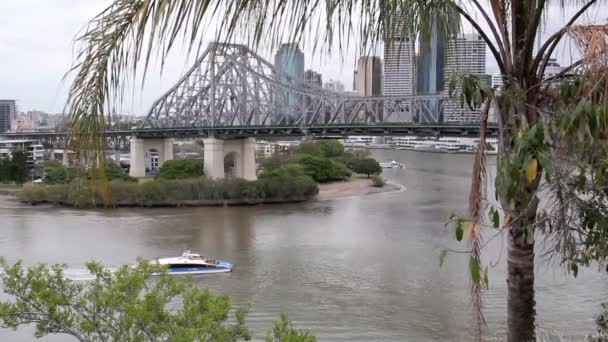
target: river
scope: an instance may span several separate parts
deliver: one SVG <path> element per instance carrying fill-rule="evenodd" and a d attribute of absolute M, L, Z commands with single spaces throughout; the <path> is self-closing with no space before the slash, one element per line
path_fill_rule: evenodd
<path fill-rule="evenodd" d="M 392 159 L 406 163 L 406 168 L 385 170 L 385 177 L 406 187 L 405 191 L 298 204 L 231 208 L 132 209 L 85 211 L 51 208 L 0 208 L 0 253 L 10 261 L 21 259 L 29 265 L 41 262 L 67 264 L 72 275 L 82 274 L 85 260 L 98 260 L 111 267 L 132 262 L 139 256 L 151 258 L 177 255 L 187 249 L 234 262 L 236 267 L 233 273 L 197 277 L 194 281 L 199 285 L 229 294 L 235 305 L 252 304 L 247 320 L 254 333 L 254 340 L 262 340 L 282 311 L 298 326 L 309 329 L 322 341 L 469 341 L 470 311 L 466 255 L 449 254 L 443 267 L 439 267 L 438 257 L 443 247 L 464 248 L 454 241 L 451 229 L 444 225 L 451 211 L 464 212 L 467 202 L 472 156 L 380 150 L 373 153 L 379 160 Z M 565 274 L 561 268 L 539 261 L 536 285 L 539 332 L 550 340 L 562 335 L 564 341 L 577 340 L 595 330 L 593 320 L 608 292 L 607 275 L 594 268 L 582 270 L 576 279 Z M 506 325 L 506 266 L 502 239 L 496 238 L 486 247 L 484 261 L 497 261 L 498 265 L 490 270 L 490 288 L 484 296 L 488 340 L 504 340 Z M 33 341 L 32 329 L 0 330 L 0 341 Z M 68 338 L 55 336 L 41 341 L 72 341 Z"/>

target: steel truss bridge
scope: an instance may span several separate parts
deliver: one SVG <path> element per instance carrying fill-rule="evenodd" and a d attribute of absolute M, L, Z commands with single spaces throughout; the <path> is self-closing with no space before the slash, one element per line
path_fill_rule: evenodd
<path fill-rule="evenodd" d="M 479 135 L 479 124 L 425 124 L 416 122 L 436 122 L 449 99 L 443 95 L 413 96 L 380 96 L 368 97 L 348 95 L 336 92 L 278 73 L 275 67 L 244 45 L 211 43 L 194 65 L 174 86 L 154 102 L 145 119 L 137 129 L 122 131 L 106 131 L 105 135 L 109 148 L 122 149 L 129 145 L 129 137 L 148 138 L 204 138 L 208 137 L 227 138 L 273 138 L 306 136 L 321 137 L 339 137 L 353 135 L 395 136 L 401 135 L 442 136 L 463 136 L 473 137 Z M 8 139 L 36 139 L 48 146 L 64 143 L 66 133 L 40 133 L 3 134 Z M 495 136 L 498 130 L 497 126 L 489 126 L 489 134 Z"/>

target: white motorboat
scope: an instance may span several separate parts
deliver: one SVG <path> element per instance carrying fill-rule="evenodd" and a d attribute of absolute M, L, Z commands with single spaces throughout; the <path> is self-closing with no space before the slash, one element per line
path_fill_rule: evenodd
<path fill-rule="evenodd" d="M 160 258 L 153 261 L 150 263 L 169 267 L 168 268 L 168 274 L 200 274 L 217 273 L 232 272 L 233 264 L 227 261 L 218 260 L 201 257 L 201 255 L 187 251 L 178 257 Z"/>
<path fill-rule="evenodd" d="M 389 162 L 383 162 L 379 163 L 382 168 L 403 168 L 406 166 L 402 163 L 398 162 L 394 160 L 393 160 Z"/>

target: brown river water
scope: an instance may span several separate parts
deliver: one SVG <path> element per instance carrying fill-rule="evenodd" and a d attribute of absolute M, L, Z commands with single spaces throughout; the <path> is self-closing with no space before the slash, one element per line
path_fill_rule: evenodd
<path fill-rule="evenodd" d="M 464 212 L 467 202 L 472 156 L 380 150 L 373 153 L 380 160 L 396 160 L 406 164 L 406 168 L 385 170 L 384 177 L 405 187 L 405 191 L 343 198 L 300 204 L 220 208 L 129 209 L 88 211 L 35 207 L 13 208 L 0 206 L 0 254 L 10 261 L 21 259 L 27 264 L 46 263 L 68 264 L 68 274 L 75 278 L 86 278 L 84 262 L 95 259 L 111 267 L 133 262 L 139 256 L 151 258 L 177 255 L 187 249 L 235 263 L 233 273 L 200 276 L 192 280 L 198 285 L 229 294 L 236 306 L 252 304 L 247 320 L 256 340 L 262 340 L 282 311 L 287 313 L 296 326 L 309 329 L 322 341 L 469 341 L 470 311 L 466 255 L 449 254 L 443 268 L 439 267 L 439 255 L 442 247 L 465 248 L 453 240 L 451 229 L 444 226 L 451 211 Z M 559 267 L 538 261 L 536 287 L 538 332 L 547 341 L 577 341 L 594 330 L 594 318 L 608 294 L 608 275 L 594 268 L 580 271 L 577 279 L 567 275 Z M 485 249 L 485 260 L 499 263 L 490 270 L 490 288 L 484 295 L 488 340 L 504 340 L 506 325 L 506 295 L 504 242 L 499 238 L 491 241 Z M 24 328 L 17 331 L 0 330 L 0 341 L 33 341 L 32 328 Z M 40 341 L 73 341 L 68 337 L 53 336 Z"/>

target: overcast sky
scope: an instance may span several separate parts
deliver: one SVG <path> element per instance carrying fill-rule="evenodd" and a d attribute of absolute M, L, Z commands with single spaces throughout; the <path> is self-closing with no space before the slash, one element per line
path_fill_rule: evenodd
<path fill-rule="evenodd" d="M 91 18 L 109 4 L 112 0 L 1 0 L 0 21 L 0 99 L 17 99 L 20 110 L 24 111 L 36 109 L 52 113 L 61 112 L 64 105 L 69 81 L 62 83 L 62 78 L 71 65 L 73 58 L 73 40 Z M 189 61 L 183 51 L 176 51 L 169 60 L 162 75 L 156 67 L 150 70 L 144 90 L 140 93 L 138 85 L 133 93 L 128 95 L 121 112 L 142 115 L 154 100 L 177 80 L 187 67 Z M 346 53 L 344 59 L 330 56 L 313 56 L 310 50 L 304 47 L 307 69 L 311 68 L 321 72 L 324 80 L 335 79 L 341 80 L 349 91 L 352 87 L 352 72 L 356 56 L 354 48 Z M 573 9 L 566 9 L 564 14 L 559 8 L 552 8 L 548 16 L 546 32 L 551 32 L 562 24 Z M 596 9 L 581 22 L 594 22 L 605 23 L 608 12 L 608 5 Z M 564 65 L 573 46 L 565 45 L 558 52 L 558 57 Z M 495 63 L 488 57 L 488 73 L 496 73 Z M 270 60 L 270 56 L 268 52 L 266 56 Z"/>

